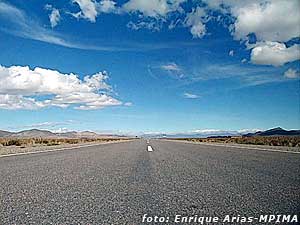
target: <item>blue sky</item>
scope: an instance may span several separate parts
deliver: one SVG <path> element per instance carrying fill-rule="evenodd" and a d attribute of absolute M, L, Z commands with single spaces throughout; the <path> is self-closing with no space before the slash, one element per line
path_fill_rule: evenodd
<path fill-rule="evenodd" d="M 0 129 L 9 130 L 18 130 L 34 128 L 57 130 L 91 130 L 101 132 L 137 133 L 142 132 L 202 132 L 208 129 L 221 130 L 265 129 L 280 126 L 287 129 L 300 129 L 299 85 L 300 55 L 299 1 L 244 1 L 238 2 L 227 0 L 223 1 L 149 0 L 112 1 L 108 0 L 25 1 L 18 0 L 0 1 Z M 291 20 L 285 16 L 288 11 Z"/>

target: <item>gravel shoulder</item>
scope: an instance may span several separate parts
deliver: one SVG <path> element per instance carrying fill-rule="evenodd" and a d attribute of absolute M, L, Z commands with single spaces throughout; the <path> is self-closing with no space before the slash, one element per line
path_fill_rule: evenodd
<path fill-rule="evenodd" d="M 44 145 L 28 146 L 0 146 L 0 157 L 8 156 L 11 155 L 24 154 L 51 151 L 75 149 L 82 147 L 93 146 L 101 145 L 113 143 L 118 143 L 130 141 L 131 140 L 117 140 L 113 141 L 98 141 L 85 143 L 73 144 L 63 144 L 48 146 Z"/>
<path fill-rule="evenodd" d="M 231 144 L 222 143 L 214 142 L 216 143 L 203 142 L 199 142 L 183 140 L 178 140 L 162 139 L 165 141 L 177 142 L 193 144 L 200 145 L 216 146 L 225 147 L 231 147 L 243 149 L 256 150 L 274 151 L 285 152 L 300 153 L 300 148 L 298 147 L 277 146 L 259 145 L 241 144 L 229 143 Z"/>

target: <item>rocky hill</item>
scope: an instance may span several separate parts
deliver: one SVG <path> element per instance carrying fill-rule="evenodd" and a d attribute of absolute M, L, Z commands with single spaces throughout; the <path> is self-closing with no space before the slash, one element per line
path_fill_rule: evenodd
<path fill-rule="evenodd" d="M 260 131 L 253 133 L 249 133 L 242 136 L 248 137 L 257 136 L 299 136 L 300 134 L 300 130 L 287 130 L 281 128 L 281 127 L 278 127 L 264 131 Z"/>

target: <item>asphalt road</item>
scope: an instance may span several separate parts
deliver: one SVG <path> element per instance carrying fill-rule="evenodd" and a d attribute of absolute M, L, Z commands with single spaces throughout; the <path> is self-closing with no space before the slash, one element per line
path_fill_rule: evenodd
<path fill-rule="evenodd" d="M 202 145 L 155 140 L 150 141 L 153 151 L 147 152 L 147 144 L 145 140 L 137 140 L 129 142 L 119 143 L 54 152 L 0 158 L 0 224 L 102 224 L 106 225 L 115 224 L 154 224 L 141 222 L 143 214 L 170 217 L 171 222 L 177 214 L 190 216 L 197 215 L 222 217 L 228 214 L 234 216 L 258 216 L 262 214 L 292 214 L 299 213 L 300 205 L 300 154 L 282 153 Z M 161 224 L 176 224 L 170 222 Z"/>

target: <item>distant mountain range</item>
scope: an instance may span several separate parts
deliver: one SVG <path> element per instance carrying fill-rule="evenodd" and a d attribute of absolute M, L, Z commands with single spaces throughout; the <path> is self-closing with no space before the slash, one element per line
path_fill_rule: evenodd
<path fill-rule="evenodd" d="M 0 130 L 0 137 L 3 137 L 8 136 L 12 134 L 12 132 Z"/>
<path fill-rule="evenodd" d="M 147 138 L 203 138 L 211 136 L 239 136 L 241 135 L 237 132 L 231 131 L 219 131 L 217 132 L 199 132 L 181 133 L 175 133 L 169 134 L 171 133 L 150 134 L 146 134 L 142 135 L 142 137 Z"/>
<path fill-rule="evenodd" d="M 260 131 L 252 133 L 244 133 L 236 131 L 230 131 L 208 130 L 189 133 L 177 133 L 167 134 L 161 133 L 149 134 L 139 135 L 145 138 L 199 138 L 208 137 L 241 136 L 249 137 L 256 136 L 300 136 L 300 130 L 285 130 L 279 127 L 271 129 L 264 131 Z M 26 130 L 17 132 L 12 132 L 0 130 L 0 137 L 30 138 L 36 137 L 49 138 L 109 138 L 122 137 L 126 137 L 125 135 L 105 134 L 98 134 L 94 132 L 88 131 L 80 131 L 82 132 L 73 131 L 61 133 L 56 133 L 46 130 L 35 129 Z"/>
<path fill-rule="evenodd" d="M 162 133 L 156 134 L 149 134 L 143 135 L 143 137 L 148 138 L 204 138 L 208 137 L 215 138 L 219 137 L 240 136 L 250 137 L 253 136 L 299 136 L 300 134 L 300 130 L 285 130 L 279 127 L 271 129 L 264 131 L 260 131 L 251 133 L 247 133 L 244 131 L 232 131 L 210 130 L 198 131 L 187 133 L 174 133 L 170 134 L 166 133 L 166 134 Z"/>
<path fill-rule="evenodd" d="M 107 138 L 126 137 L 121 135 L 105 134 L 98 134 L 94 132 L 88 131 L 84 131 L 80 132 L 74 131 L 62 133 L 55 133 L 47 130 L 33 129 L 29 129 L 31 130 L 26 130 L 18 132 L 12 132 L 0 130 L 0 137 L 6 137 L 27 138 L 33 138 L 37 137 L 46 138 Z"/>
<path fill-rule="evenodd" d="M 276 128 L 271 129 L 264 131 L 260 131 L 253 133 L 249 133 L 242 136 L 244 136 L 248 137 L 257 136 L 299 136 L 300 134 L 300 130 L 285 130 L 280 127 L 278 127 Z"/>

